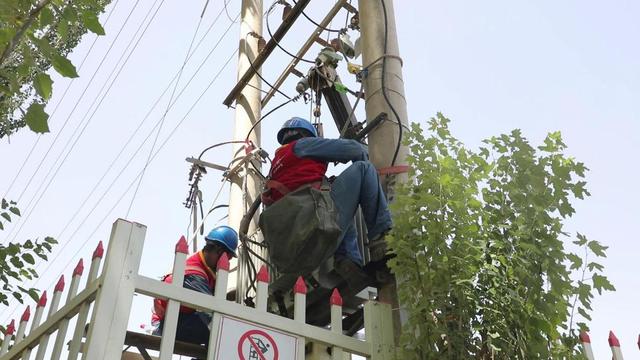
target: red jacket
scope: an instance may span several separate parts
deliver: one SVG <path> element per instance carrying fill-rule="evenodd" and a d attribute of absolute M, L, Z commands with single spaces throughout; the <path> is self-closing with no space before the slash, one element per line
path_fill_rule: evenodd
<path fill-rule="evenodd" d="M 320 161 L 309 158 L 302 158 L 295 155 L 294 151 L 294 147 L 297 141 L 293 141 L 278 148 L 275 153 L 270 172 L 270 177 L 272 186 L 267 185 L 270 189 L 265 199 L 267 204 L 277 201 L 284 196 L 287 191 L 291 192 L 303 185 L 321 181 L 325 175 L 328 166 L 327 162 Z M 285 188 L 279 188 L 283 191 L 276 190 L 281 185 Z"/>
<path fill-rule="evenodd" d="M 195 275 L 206 279 L 212 294 L 214 290 L 216 277 L 214 271 L 206 265 L 202 251 L 200 251 L 187 258 L 185 269 L 185 275 Z M 161 299 L 154 299 L 154 307 L 152 317 L 152 323 L 162 320 L 164 318 L 167 305 L 167 300 Z M 180 312 L 187 313 L 193 312 L 196 310 L 183 306 L 180 307 Z M 164 277 L 163 281 L 167 283 L 172 283 L 172 275 L 169 274 Z"/>

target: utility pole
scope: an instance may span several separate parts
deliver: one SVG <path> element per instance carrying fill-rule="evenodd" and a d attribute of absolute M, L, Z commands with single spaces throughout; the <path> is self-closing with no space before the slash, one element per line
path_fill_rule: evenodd
<path fill-rule="evenodd" d="M 408 179 L 405 165 L 408 148 L 400 143 L 395 162 L 393 158 L 398 144 L 400 131 L 398 122 L 404 127 L 403 134 L 408 123 L 406 100 L 404 94 L 404 84 L 402 76 L 402 61 L 399 56 L 399 52 L 393 5 L 393 0 L 359 0 L 359 13 L 361 32 L 361 47 L 363 51 L 363 65 L 368 66 L 368 74 L 364 81 L 366 115 L 368 119 L 373 119 L 382 112 L 387 113 L 390 120 L 382 123 L 368 135 L 370 159 L 377 168 L 388 175 L 381 176 L 381 180 L 386 191 L 389 200 L 393 202 L 393 188 L 397 182 L 404 182 Z M 379 289 L 380 300 L 391 304 L 393 309 L 400 309 L 397 292 L 397 284 L 395 278 Z M 393 311 L 394 335 L 397 344 L 399 338 L 402 325 L 405 321 L 401 311 Z"/>
<path fill-rule="evenodd" d="M 258 52 L 258 40 L 249 33 L 261 36 L 262 32 L 263 8 L 263 0 L 242 0 L 241 7 L 241 16 L 238 65 L 238 80 L 251 66 L 250 61 L 254 62 Z M 236 99 L 234 140 L 244 140 L 252 126 L 261 118 L 261 99 L 260 95 L 261 83 L 257 76 L 253 76 Z M 260 182 L 257 174 L 251 171 L 239 172 L 239 177 L 232 179 L 229 203 L 229 225 L 235 229 L 238 229 L 243 216 L 254 200 L 260 193 Z M 237 299 L 241 299 L 247 286 L 247 259 L 239 259 L 237 275 Z M 231 167 L 245 155 L 244 146 L 240 144 L 233 144 L 233 156 L 234 162 Z M 255 127 L 248 139 L 256 145 L 260 147 L 260 126 Z M 256 229 L 257 222 L 253 221 L 249 229 L 249 235 Z M 245 170 L 249 168 L 245 166 Z"/>

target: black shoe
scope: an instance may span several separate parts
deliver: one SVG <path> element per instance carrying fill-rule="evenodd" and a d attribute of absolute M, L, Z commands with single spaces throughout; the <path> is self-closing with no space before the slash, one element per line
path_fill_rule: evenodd
<path fill-rule="evenodd" d="M 339 275 L 346 281 L 349 288 L 353 290 L 357 287 L 361 287 L 371 282 L 371 278 L 365 273 L 361 266 L 360 266 L 351 260 L 346 258 L 339 258 L 334 260 L 334 268 L 338 275 Z"/>

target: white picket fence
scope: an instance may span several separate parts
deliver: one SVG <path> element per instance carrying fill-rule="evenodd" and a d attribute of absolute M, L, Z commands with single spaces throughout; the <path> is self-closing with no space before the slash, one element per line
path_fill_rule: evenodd
<path fill-rule="evenodd" d="M 623 360 L 623 355 L 621 349 L 620 341 L 612 331 L 609 331 L 608 342 L 611 349 L 612 355 L 612 360 Z M 589 335 L 586 331 L 582 331 L 579 336 L 580 342 L 582 344 L 583 350 L 587 360 L 595 360 L 591 344 L 591 340 Z M 640 334 L 638 337 L 637 345 L 640 349 Z"/>
<path fill-rule="evenodd" d="M 374 360 L 387 360 L 393 358 L 394 352 L 391 311 L 389 305 L 371 301 L 364 304 L 365 324 L 365 340 L 359 340 L 342 334 L 342 302 L 336 290 L 331 299 L 331 325 L 330 329 L 305 324 L 306 288 L 301 278 L 294 288 L 294 318 L 290 319 L 267 312 L 268 286 L 268 274 L 263 267 L 258 280 L 255 309 L 226 300 L 226 294 L 229 265 L 225 256 L 218 264 L 215 295 L 211 296 L 182 288 L 187 247 L 184 237 L 176 244 L 172 285 L 138 274 L 146 230 L 146 226 L 120 219 L 114 223 L 102 272 L 98 275 L 103 252 L 101 243 L 94 253 L 84 289 L 78 292 L 83 270 L 82 259 L 74 270 L 64 305 L 58 309 L 64 289 L 64 277 L 60 279 L 54 290 L 46 320 L 41 323 L 47 300 L 45 291 L 37 305 L 28 335 L 26 331 L 30 317 L 28 306 L 19 322 L 17 333 L 13 336 L 15 329 L 14 322 L 9 326 L 0 350 L 0 360 L 21 359 L 29 360 L 34 352 L 36 360 L 42 360 L 46 355 L 55 360 L 64 358 L 76 360 L 80 354 L 82 359 L 121 359 L 134 295 L 138 293 L 152 297 L 168 299 L 168 303 L 158 359 L 167 360 L 173 356 L 177 322 L 180 304 L 213 313 L 207 360 L 216 358 L 215 347 L 219 337 L 219 326 L 224 319 L 235 319 L 288 334 L 297 338 L 296 354 L 291 359 L 304 359 L 305 341 L 312 341 L 332 347 L 332 359 L 343 360 L 345 354 L 355 354 Z M 75 318 L 76 325 L 70 343 L 67 334 L 69 323 Z M 49 347 L 50 339 L 54 338 L 53 348 Z M 88 330 L 85 329 L 89 314 Z"/>

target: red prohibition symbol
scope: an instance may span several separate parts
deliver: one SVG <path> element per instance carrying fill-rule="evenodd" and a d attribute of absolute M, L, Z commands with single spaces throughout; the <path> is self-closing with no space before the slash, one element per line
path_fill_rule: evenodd
<path fill-rule="evenodd" d="M 279 352 L 276 344 L 273 338 L 265 332 L 261 330 L 254 329 L 248 331 L 241 336 L 238 343 L 238 355 L 240 360 L 279 360 Z"/>

